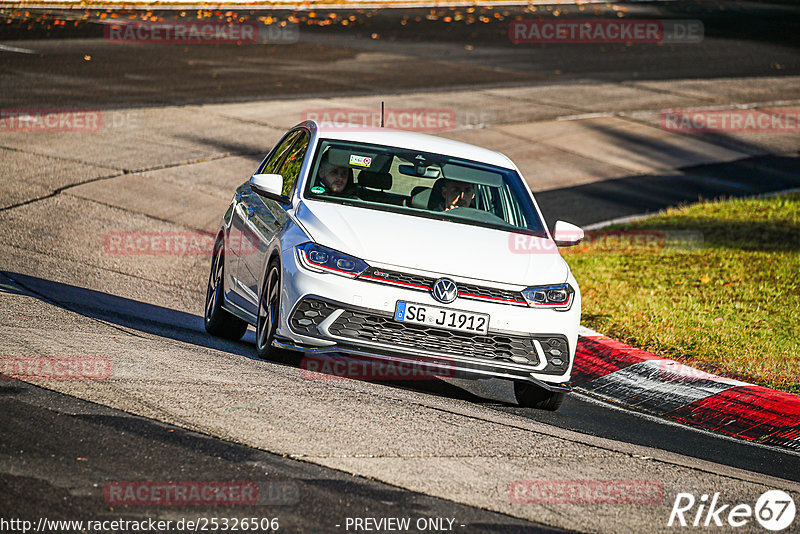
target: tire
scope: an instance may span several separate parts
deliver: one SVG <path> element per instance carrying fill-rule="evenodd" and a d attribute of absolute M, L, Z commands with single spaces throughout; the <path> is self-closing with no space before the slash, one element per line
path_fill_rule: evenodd
<path fill-rule="evenodd" d="M 240 340 L 247 330 L 248 324 L 221 307 L 224 299 L 224 240 L 220 237 L 215 244 L 213 252 L 205 305 L 204 321 L 206 331 L 213 336 L 234 340 Z"/>
<path fill-rule="evenodd" d="M 279 318 L 280 302 L 281 276 L 280 262 L 276 259 L 272 259 L 269 263 L 260 292 L 256 330 L 256 345 L 258 356 L 263 359 L 279 359 L 282 355 L 281 351 L 272 345 Z"/>
<path fill-rule="evenodd" d="M 525 382 L 515 382 L 514 385 L 515 396 L 520 406 L 545 410 L 550 411 L 554 411 L 558 410 L 565 400 L 567 392 L 552 392 Z"/>

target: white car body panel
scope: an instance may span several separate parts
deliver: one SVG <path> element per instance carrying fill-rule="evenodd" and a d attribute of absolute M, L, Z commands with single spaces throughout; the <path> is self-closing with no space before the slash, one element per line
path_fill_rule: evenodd
<path fill-rule="evenodd" d="M 316 243 L 356 256 L 370 264 L 377 262 L 398 268 L 421 266 L 427 271 L 442 275 L 513 284 L 525 287 L 533 285 L 565 282 L 569 270 L 551 240 L 526 236 L 526 238 L 541 241 L 541 246 L 531 248 L 542 253 L 514 253 L 510 251 L 510 233 L 505 231 L 407 215 L 317 201 L 307 200 L 297 211 L 298 218 Z"/>

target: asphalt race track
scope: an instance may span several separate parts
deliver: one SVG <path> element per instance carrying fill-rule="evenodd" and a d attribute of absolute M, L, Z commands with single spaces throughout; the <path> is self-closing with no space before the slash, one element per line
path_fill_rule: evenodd
<path fill-rule="evenodd" d="M 626 5 L 627 17 L 702 20 L 706 37 L 698 44 L 626 44 L 513 45 L 507 35 L 508 23 L 516 16 L 533 16 L 517 8 L 488 9 L 491 21 L 469 25 L 446 23 L 443 18 L 454 13 L 442 9 L 435 20 L 427 20 L 428 10 L 389 10 L 377 17 L 355 12 L 357 24 L 351 29 L 301 24 L 299 43 L 275 44 L 193 46 L 138 44 L 132 46 L 104 40 L 102 27 L 94 14 L 81 26 L 30 23 L 23 13 L 10 12 L 3 33 L 4 39 L 21 39 L 11 46 L 30 52 L 0 51 L 3 73 L 14 74 L 0 79 L 4 106 L 87 106 L 104 108 L 241 101 L 279 97 L 299 98 L 396 93 L 412 90 L 486 86 L 513 86 L 574 80 L 604 82 L 789 75 L 800 73 L 800 58 L 796 52 L 797 8 L 790 2 L 713 1 L 634 3 Z M 593 13 L 616 16 L 618 6 L 598 6 L 571 14 L 576 18 Z M 54 11 L 51 18 L 80 21 L 82 12 Z M 37 40 L 61 36 L 82 37 L 68 40 Z M 500 10 L 507 14 L 502 20 L 492 18 Z M 275 16 L 282 20 L 288 15 L 280 12 Z M 167 19 L 175 13 L 159 12 Z M 321 10 L 317 19 L 328 15 Z"/>
<path fill-rule="evenodd" d="M 0 517 L 39 520 L 185 519 L 236 517 L 279 518 L 279 532 L 343 532 L 359 530 L 347 519 L 403 517 L 433 520 L 412 532 L 675 532 L 666 525 L 677 493 L 720 493 L 726 503 L 750 503 L 769 488 L 789 491 L 800 506 L 800 454 L 669 423 L 574 393 L 556 414 L 517 407 L 505 385 L 435 381 L 391 383 L 309 378 L 293 354 L 273 363 L 256 359 L 252 330 L 241 343 L 219 340 L 205 334 L 201 313 L 208 266 L 207 255 L 131 256 L 109 254 L 103 237 L 114 230 L 212 232 L 233 191 L 287 126 L 297 122 L 305 109 L 339 105 L 362 106 L 381 98 L 398 105 L 453 106 L 459 125 L 443 135 L 503 150 L 522 166 L 550 226 L 559 218 L 583 225 L 654 211 L 703 198 L 760 194 L 800 187 L 800 145 L 796 136 L 702 135 L 688 141 L 656 131 L 659 112 L 672 106 L 800 106 L 799 8 L 790 3 L 738 2 L 676 2 L 626 4 L 636 17 L 703 19 L 707 35 L 699 46 L 541 45 L 520 49 L 497 37 L 508 22 L 450 27 L 410 11 L 410 24 L 399 26 L 400 11 L 360 18 L 353 29 L 310 27 L 294 45 L 124 46 L 104 41 L 95 24 L 76 25 L 72 31 L 41 25 L 29 30 L 12 11 L 0 42 L 0 108 L 90 108 L 130 122 L 105 133 L 0 132 L 0 328 L 1 356 L 87 357 L 108 361 L 114 370 L 108 380 L 0 382 Z M 110 502 L 104 490 L 125 481 L 240 481 L 258 486 L 259 500 L 246 506 L 128 505 Z M 509 489 L 519 480 L 645 481 L 661 487 L 660 499 L 638 503 L 597 504 L 516 502 Z M 755 523 L 737 531 L 762 532 Z M 469 117 L 489 118 L 477 126 Z"/>
<path fill-rule="evenodd" d="M 343 520 L 343 512 L 355 516 L 369 514 L 378 517 L 396 516 L 399 510 L 416 516 L 458 518 L 459 524 L 468 524 L 470 532 L 560 532 L 554 529 L 507 516 L 431 497 L 308 463 L 290 459 L 101 406 L 18 382 L 4 381 L 0 387 L 4 417 L 2 423 L 3 440 L 1 452 L 5 462 L 14 459 L 25 466 L 2 473 L 4 517 L 11 511 L 25 518 L 104 518 L 145 519 L 153 516 L 195 519 L 199 514 L 192 506 L 173 507 L 168 516 L 159 513 L 156 507 L 130 507 L 122 513 L 113 513 L 103 501 L 103 486 L 89 473 L 81 474 L 80 461 L 91 466 L 91 471 L 105 471 L 127 480 L 244 480 L 258 484 L 263 503 L 248 507 L 248 514 L 260 517 L 279 517 L 283 526 L 297 532 L 334 531 Z M 214 513 L 219 517 L 238 515 L 241 506 L 214 506 Z"/>

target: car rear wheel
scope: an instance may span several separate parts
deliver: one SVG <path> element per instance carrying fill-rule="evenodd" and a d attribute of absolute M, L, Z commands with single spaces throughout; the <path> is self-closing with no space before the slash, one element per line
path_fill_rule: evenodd
<path fill-rule="evenodd" d="M 525 382 L 515 382 L 514 387 L 516 399 L 520 406 L 531 408 L 541 409 L 549 411 L 556 411 L 563 403 L 567 394 L 566 392 L 552 392 Z"/>
<path fill-rule="evenodd" d="M 208 333 L 215 336 L 238 341 L 245 334 L 248 324 L 221 307 L 224 297 L 224 242 L 221 238 L 216 241 L 212 256 L 211 271 L 209 277 L 205 306 L 205 328 Z"/>
<path fill-rule="evenodd" d="M 259 299 L 259 303 L 256 332 L 257 344 L 257 351 L 260 358 L 271 359 L 277 356 L 279 350 L 272 346 L 277 328 L 280 299 L 280 265 L 277 259 L 273 259 L 268 266 Z"/>

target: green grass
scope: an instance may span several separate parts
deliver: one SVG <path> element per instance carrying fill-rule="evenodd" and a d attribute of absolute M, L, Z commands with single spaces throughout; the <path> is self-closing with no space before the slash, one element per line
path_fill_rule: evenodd
<path fill-rule="evenodd" d="M 757 199 L 735 199 L 701 203 L 674 209 L 639 222 L 606 228 L 573 249 L 562 249 L 581 287 L 583 302 L 582 324 L 624 342 L 712 373 L 800 394 L 800 193 Z M 624 235 L 667 236 L 668 245 L 621 242 L 612 238 L 617 230 Z M 687 247 L 668 242 L 675 237 L 702 236 L 702 246 Z"/>

